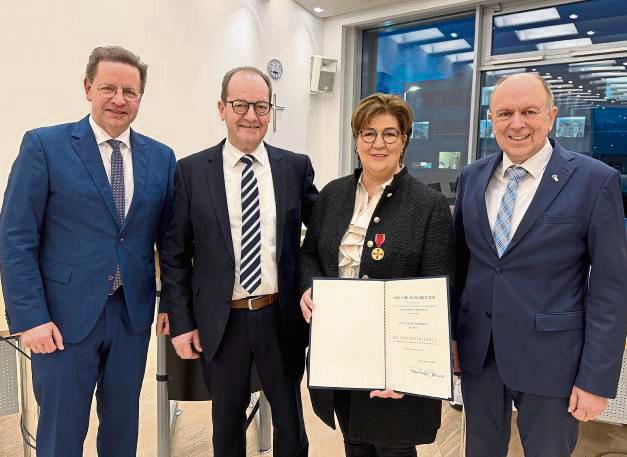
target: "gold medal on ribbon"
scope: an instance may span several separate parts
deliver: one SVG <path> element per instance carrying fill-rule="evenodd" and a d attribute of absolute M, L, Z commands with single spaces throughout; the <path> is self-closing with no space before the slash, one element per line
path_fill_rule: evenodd
<path fill-rule="evenodd" d="M 373 249 L 371 253 L 372 258 L 377 261 L 381 260 L 384 256 L 384 252 L 383 249 L 376 247 L 378 248 Z"/>
<path fill-rule="evenodd" d="M 383 259 L 384 255 L 384 251 L 381 247 L 385 240 L 385 234 L 375 234 L 375 242 L 377 246 L 376 248 L 372 250 L 371 255 L 372 258 L 376 261 Z"/>

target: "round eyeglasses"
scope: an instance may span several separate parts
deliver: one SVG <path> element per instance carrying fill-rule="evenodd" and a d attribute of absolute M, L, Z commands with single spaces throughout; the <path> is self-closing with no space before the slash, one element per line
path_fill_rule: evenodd
<path fill-rule="evenodd" d="M 378 135 L 381 134 L 382 139 L 385 144 L 391 144 L 395 143 L 398 139 L 400 135 L 400 131 L 394 128 L 387 128 L 380 132 L 374 129 L 363 129 L 359 131 L 360 137 L 363 142 L 370 144 L 375 143 Z"/>
<path fill-rule="evenodd" d="M 243 100 L 234 100 L 230 101 L 226 101 L 226 103 L 231 104 L 233 111 L 238 114 L 243 115 L 247 113 L 252 104 L 254 111 L 257 115 L 262 116 L 267 115 L 271 109 L 272 105 L 271 103 L 264 101 L 250 102 Z"/>
<path fill-rule="evenodd" d="M 121 90 L 124 99 L 129 102 L 135 102 L 140 99 L 142 94 L 138 90 L 130 88 L 119 88 L 115 86 L 111 85 L 103 85 L 97 88 L 100 95 L 106 98 L 113 98 L 117 94 L 118 90 Z"/>

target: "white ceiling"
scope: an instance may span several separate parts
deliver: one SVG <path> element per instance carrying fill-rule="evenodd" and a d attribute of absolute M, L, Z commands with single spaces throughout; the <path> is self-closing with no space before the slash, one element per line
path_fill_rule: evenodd
<path fill-rule="evenodd" d="M 342 14 L 361 11 L 381 6 L 385 6 L 400 3 L 407 0 L 293 0 L 297 3 L 316 16 L 322 18 L 340 15 Z M 317 13 L 313 11 L 313 7 L 320 7 L 325 10 L 321 13 Z"/>

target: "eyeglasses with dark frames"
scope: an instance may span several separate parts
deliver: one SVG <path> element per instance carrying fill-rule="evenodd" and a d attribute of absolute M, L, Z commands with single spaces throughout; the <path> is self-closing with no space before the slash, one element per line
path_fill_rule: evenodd
<path fill-rule="evenodd" d="M 105 84 L 97 88 L 100 95 L 106 98 L 113 98 L 117 94 L 118 90 L 121 90 L 124 99 L 129 102 L 136 102 L 141 98 L 142 94 L 141 92 L 135 89 L 131 88 L 122 88 L 107 84 Z"/>
<path fill-rule="evenodd" d="M 260 116 L 264 116 L 268 114 L 272 108 L 272 104 L 268 102 L 264 101 L 250 102 L 243 100 L 234 100 L 228 101 L 227 99 L 226 103 L 231 105 L 234 112 L 238 114 L 243 115 L 247 113 L 251 104 L 255 113 Z"/>
<path fill-rule="evenodd" d="M 375 143 L 378 135 L 381 134 L 382 139 L 385 144 L 391 144 L 395 143 L 398 139 L 401 133 L 400 131 L 394 128 L 387 128 L 382 131 L 378 131 L 374 129 L 363 129 L 359 131 L 359 135 L 363 142 L 370 144 Z"/>

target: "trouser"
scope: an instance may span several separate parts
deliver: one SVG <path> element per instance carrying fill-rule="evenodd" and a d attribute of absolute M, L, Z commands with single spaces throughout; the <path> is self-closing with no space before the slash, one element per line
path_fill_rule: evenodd
<path fill-rule="evenodd" d="M 256 366 L 263 390 L 270 404 L 274 430 L 273 453 L 274 457 L 306 457 L 308 453 L 308 443 L 304 424 L 300 391 L 300 382 L 302 378 L 302 369 L 294 366 L 304 364 L 304 349 L 300 350 L 300 359 L 287 340 L 281 319 L 278 304 L 274 303 L 258 310 L 232 309 L 218 350 L 210 362 L 212 399 L 213 443 L 215 457 L 246 457 L 246 408 L 250 400 L 250 374 L 253 360 Z"/>
<path fill-rule="evenodd" d="M 466 416 L 466 457 L 506 457 L 510 438 L 511 428 L 512 400 L 518 410 L 517 422 L 524 451 L 526 457 L 569 457 L 576 446 L 578 434 L 578 421 L 567 411 L 569 398 L 556 398 L 540 396 L 513 390 L 506 386 L 500 376 L 495 359 L 493 343 L 491 340 L 483 370 L 478 375 L 462 370 L 462 386 L 464 405 Z"/>
<path fill-rule="evenodd" d="M 81 457 L 83 453 L 83 444 L 88 429 L 91 404 L 95 387 L 99 422 L 97 441 L 97 449 L 99 457 L 135 457 L 137 444 L 139 407 L 139 397 L 144 375 L 150 333 L 149 329 L 141 334 L 134 333 L 130 324 L 123 292 L 120 288 L 117 293 L 110 296 L 98 321 L 87 337 L 79 343 L 64 343 L 65 350 L 57 350 L 50 354 L 32 354 L 33 388 L 40 410 L 36 441 L 37 457 Z"/>

